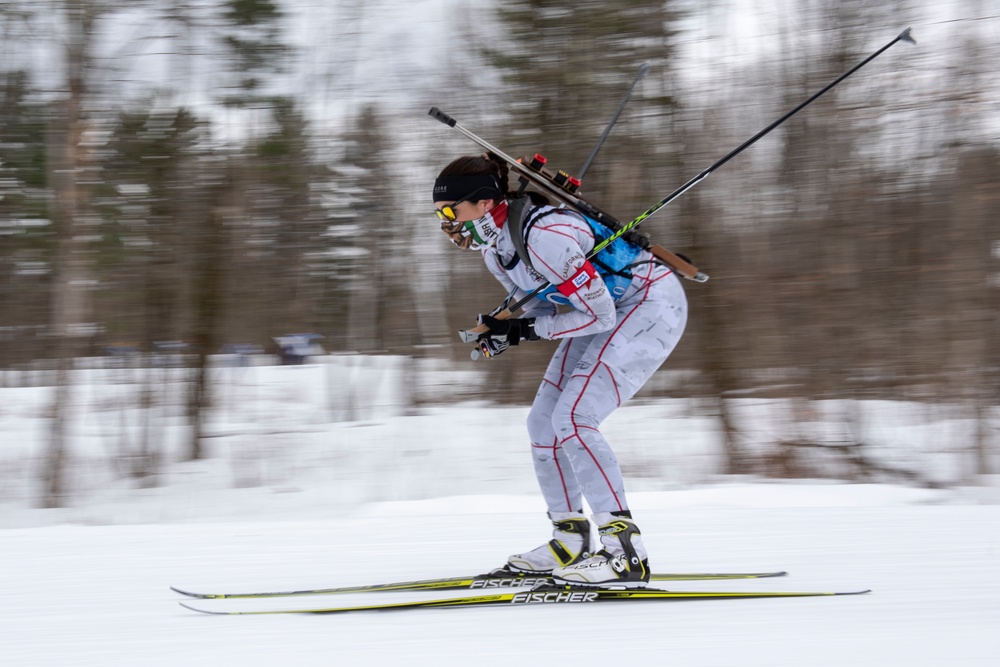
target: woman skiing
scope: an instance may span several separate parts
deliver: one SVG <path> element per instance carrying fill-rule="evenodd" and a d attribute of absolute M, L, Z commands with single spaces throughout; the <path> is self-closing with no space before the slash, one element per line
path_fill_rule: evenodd
<path fill-rule="evenodd" d="M 599 429 L 604 419 L 636 393 L 676 347 L 687 322 L 687 301 L 678 277 L 639 246 L 620 237 L 589 260 L 587 255 L 612 231 L 572 210 L 554 207 L 538 193 L 516 196 L 508 191 L 508 167 L 498 156 L 486 155 L 460 157 L 446 166 L 435 180 L 433 198 L 442 229 L 458 247 L 480 251 L 489 270 L 514 298 L 549 283 L 520 317 L 496 318 L 502 307 L 478 320 L 489 331 L 478 338 L 479 352 L 490 359 L 523 340 L 560 339 L 560 343 L 547 368 L 529 414 L 527 424 L 536 475 L 554 528 L 552 540 L 535 549 L 509 557 L 506 569 L 518 572 L 549 575 L 558 583 L 637 588 L 647 585 L 650 575 L 647 553 L 626 501 L 621 470 L 611 447 Z M 590 524 L 583 512 L 584 498 L 593 513 L 602 549 L 593 553 Z"/>

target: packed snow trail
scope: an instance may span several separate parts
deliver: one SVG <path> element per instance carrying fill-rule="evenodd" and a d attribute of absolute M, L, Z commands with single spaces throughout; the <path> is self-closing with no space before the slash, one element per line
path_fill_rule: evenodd
<path fill-rule="evenodd" d="M 545 533 L 546 523 L 525 508 L 528 498 L 469 497 L 373 505 L 353 516 L 307 521 L 231 521 L 223 523 L 98 526 L 68 525 L 0 531 L 0 631 L 4 665 L 63 665 L 112 667 L 142 665 L 312 665 L 317 663 L 439 665 L 473 659 L 481 665 L 507 665 L 518 655 L 536 664 L 565 659 L 565 637 L 580 637 L 586 646 L 573 649 L 586 660 L 658 665 L 666 654 L 678 665 L 908 665 L 993 665 L 1000 650 L 996 621 L 1000 616 L 1000 505 L 961 504 L 959 494 L 844 485 L 757 485 L 740 487 L 752 502 L 740 505 L 731 486 L 649 494 L 636 497 L 655 570 L 789 570 L 789 577 L 738 582 L 745 590 L 803 590 L 874 589 L 866 596 L 649 605 L 536 606 L 513 610 L 497 608 L 327 616 L 204 617 L 180 608 L 169 584 L 196 589 L 307 588 L 323 581 L 346 585 L 439 576 L 488 569 Z M 735 582 L 670 582 L 670 590 L 728 590 Z M 421 593 L 379 593 L 380 598 L 405 600 Z"/>

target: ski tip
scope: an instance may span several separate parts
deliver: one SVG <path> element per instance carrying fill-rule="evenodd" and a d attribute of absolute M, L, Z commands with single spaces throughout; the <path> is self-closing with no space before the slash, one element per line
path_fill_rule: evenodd
<path fill-rule="evenodd" d="M 182 607 L 191 611 L 197 612 L 202 614 L 211 615 L 225 615 L 225 612 L 215 612 L 202 609 L 195 607 L 189 605 L 184 602 L 177 603 Z"/>
<path fill-rule="evenodd" d="M 193 598 L 199 598 L 204 597 L 196 593 L 191 592 L 183 590 L 173 586 L 169 586 L 170 590 L 182 595 Z"/>
<path fill-rule="evenodd" d="M 834 595 L 861 595 L 871 593 L 871 589 L 865 589 L 863 590 L 844 592 L 834 593 Z"/>
<path fill-rule="evenodd" d="M 223 599 L 231 596 L 224 594 L 218 594 L 200 593 L 188 591 L 171 586 L 170 590 L 187 597 L 201 600 L 218 599 Z"/>

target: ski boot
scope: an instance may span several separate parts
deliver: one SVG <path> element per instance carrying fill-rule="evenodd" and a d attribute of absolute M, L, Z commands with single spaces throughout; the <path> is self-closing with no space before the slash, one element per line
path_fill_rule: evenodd
<path fill-rule="evenodd" d="M 531 551 L 510 556 L 504 569 L 514 572 L 530 574 L 549 575 L 555 568 L 569 565 L 582 561 L 590 556 L 591 548 L 590 524 L 586 516 L 581 512 L 549 512 L 548 515 L 554 525 L 553 540 Z"/>
<path fill-rule="evenodd" d="M 640 532 L 632 520 L 630 512 L 622 511 L 611 513 L 596 513 L 593 518 L 599 526 L 600 540 L 604 548 L 586 560 L 555 568 L 551 574 L 555 584 L 562 585 L 609 588 L 643 588 L 649 583 L 650 575 L 647 553 L 643 545 Z"/>

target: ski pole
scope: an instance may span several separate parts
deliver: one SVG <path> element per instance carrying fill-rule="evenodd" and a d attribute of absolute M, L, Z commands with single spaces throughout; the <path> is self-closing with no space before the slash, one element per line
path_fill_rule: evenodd
<path fill-rule="evenodd" d="M 585 162 L 577 178 L 581 182 L 589 168 L 620 116 L 638 83 L 646 74 L 651 66 L 645 62 L 640 68 L 635 78 L 604 131 Z"/>
<path fill-rule="evenodd" d="M 902 41 L 917 44 L 911 34 L 911 29 L 907 28 L 895 38 L 800 104 L 757 133 L 719 160 L 629 222 L 603 241 L 595 245 L 588 258 L 592 257 L 616 240 L 639 225 L 662 208 L 685 193 L 735 157 L 844 80 L 898 42 Z M 539 293 L 549 287 L 552 283 L 544 283 L 513 305 L 497 315 L 498 319 L 506 319 L 510 317 Z M 509 162 L 513 161 L 508 156 L 493 148 L 464 128 L 458 125 L 449 117 L 437 118 L 455 128 Z M 487 327 L 480 325 L 472 329 L 459 332 L 463 342 L 473 342 L 483 333 L 489 332 Z M 436 109 L 432 109 L 432 116 L 436 112 L 442 116 Z"/>
<path fill-rule="evenodd" d="M 809 98 L 753 136 L 728 154 L 693 178 L 669 195 L 652 206 L 595 247 L 591 254 L 595 254 L 618 238 L 636 227 L 649 217 L 693 187 L 790 118 L 899 41 L 917 44 L 911 35 L 911 29 L 907 28 L 894 39 L 843 74 Z M 518 305 L 522 305 L 527 301 L 523 300 Z"/>

